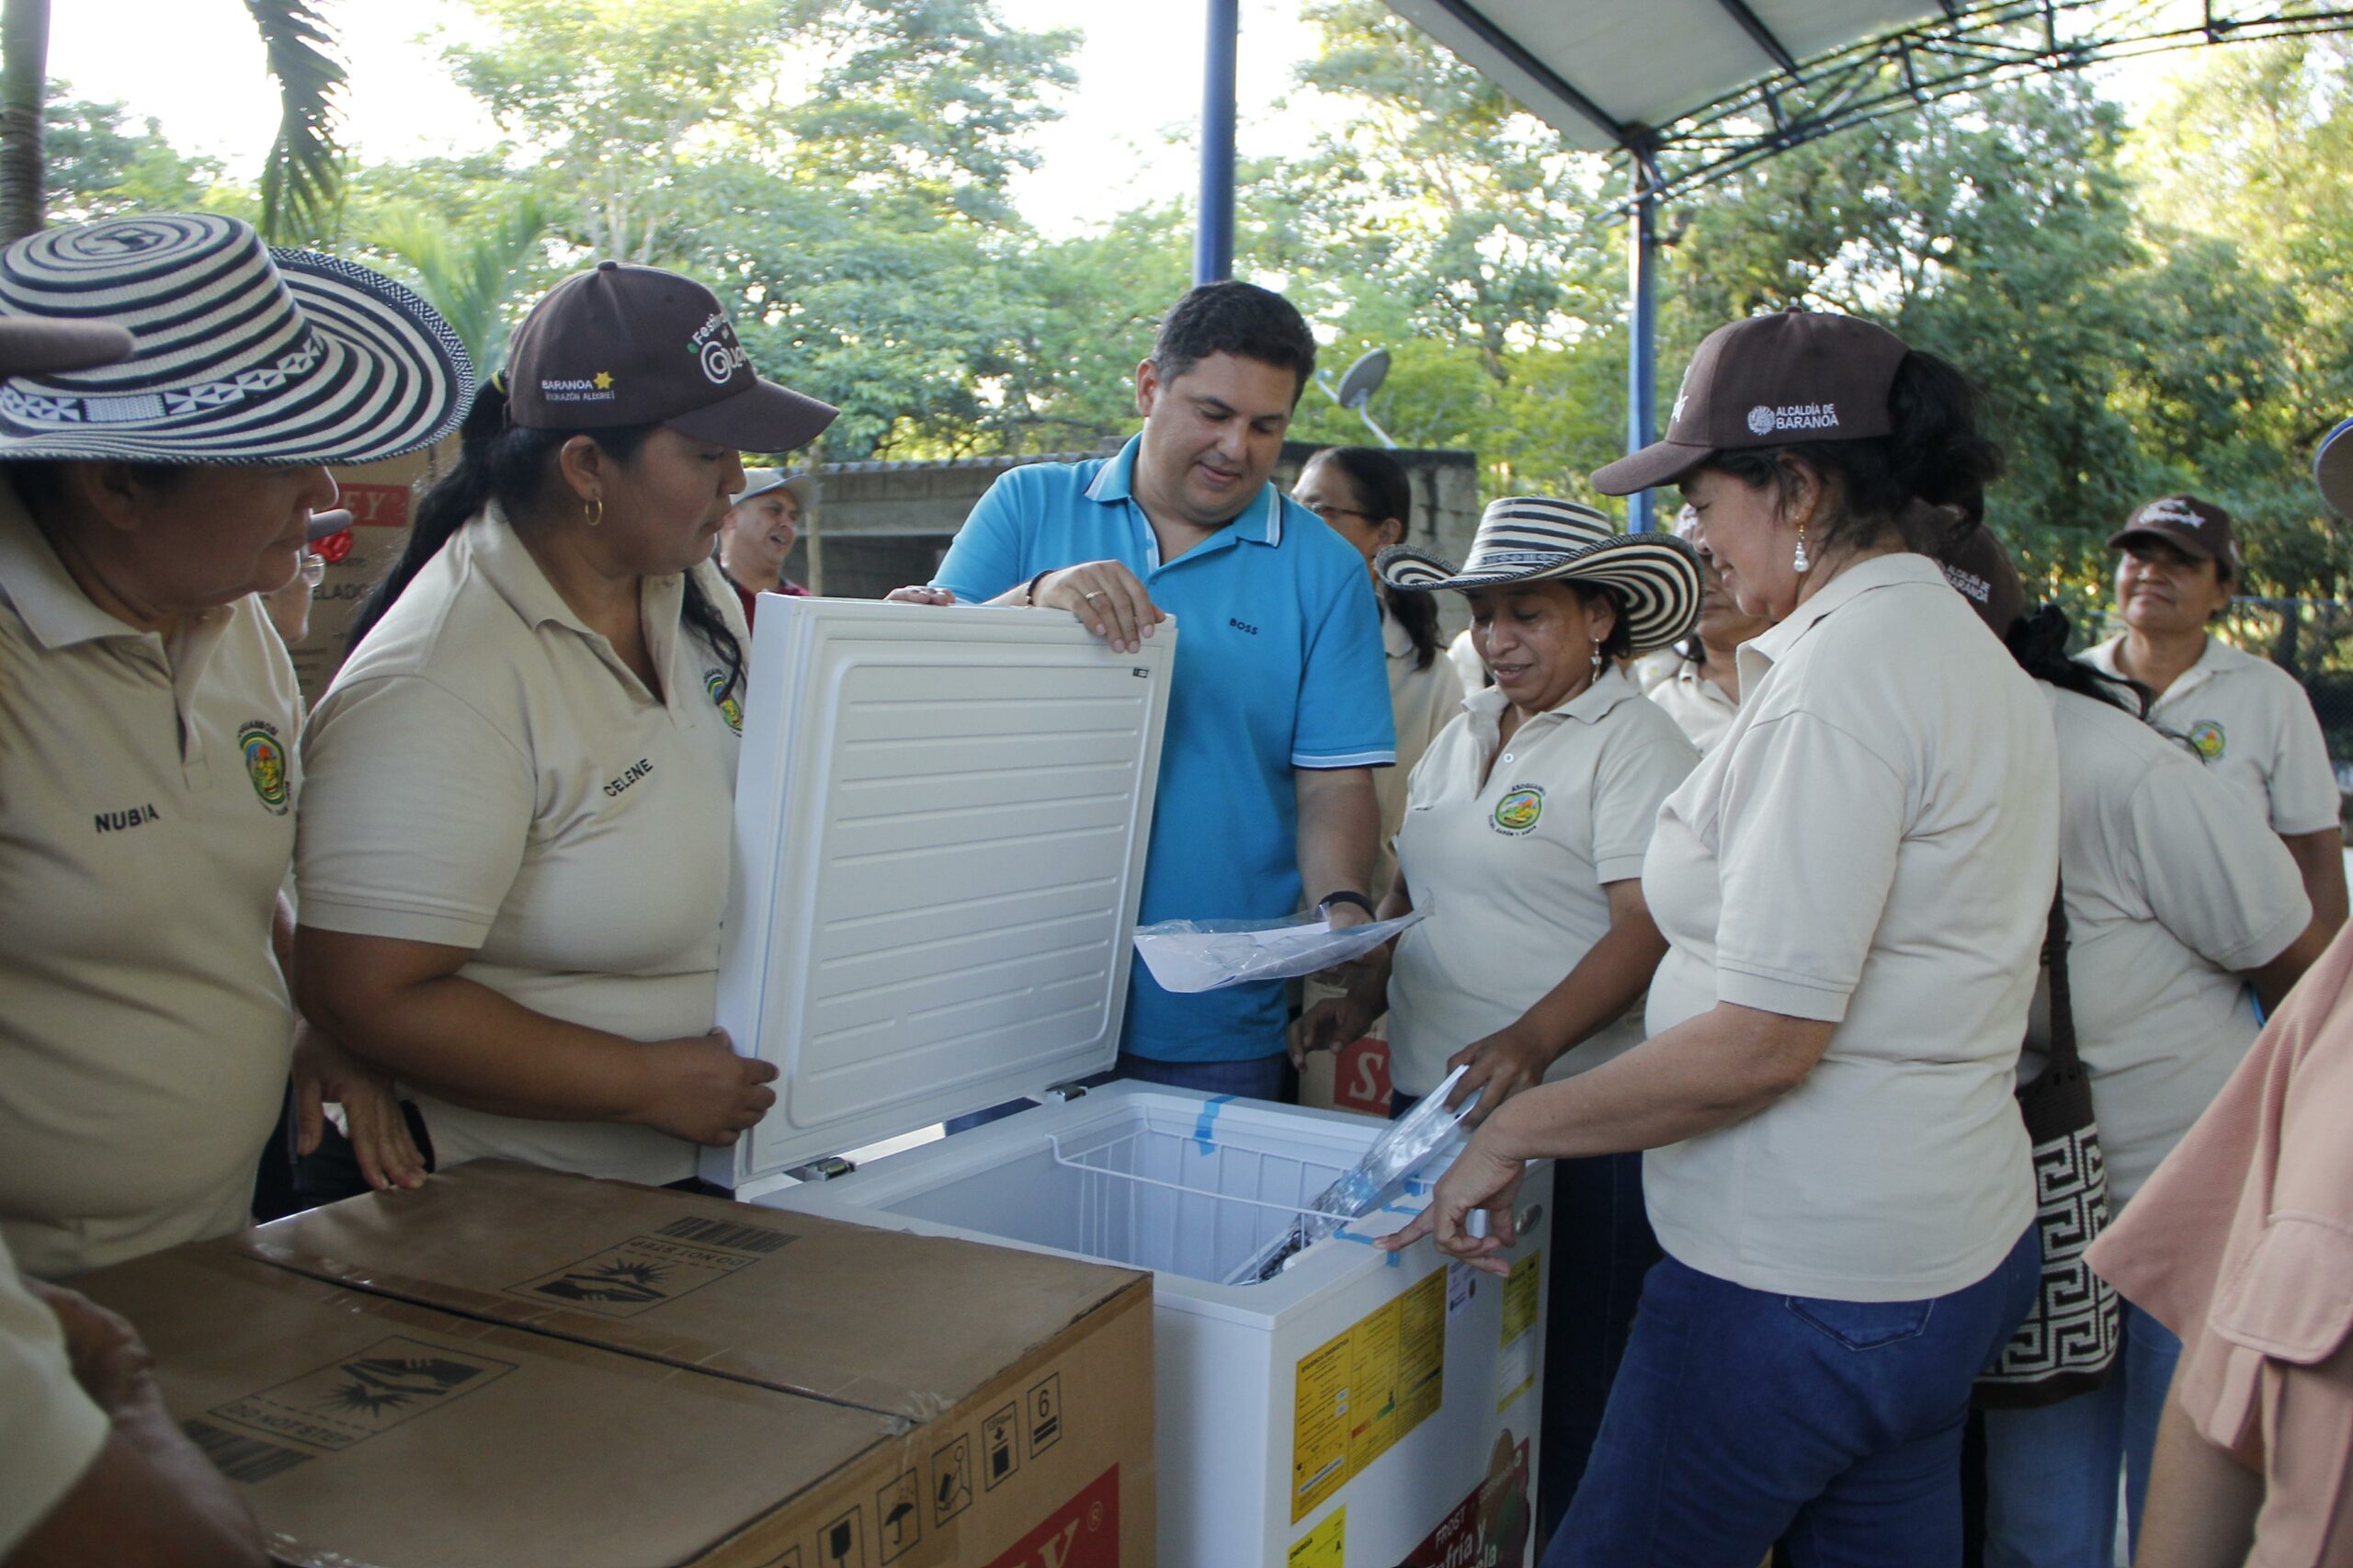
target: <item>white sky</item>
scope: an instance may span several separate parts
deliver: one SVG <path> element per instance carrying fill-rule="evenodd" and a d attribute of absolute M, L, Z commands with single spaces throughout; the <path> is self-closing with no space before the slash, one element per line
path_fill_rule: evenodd
<path fill-rule="evenodd" d="M 1043 165 L 1017 187 L 1017 199 L 1034 223 L 1057 235 L 1144 199 L 1190 195 L 1198 177 L 1190 146 L 1169 145 L 1166 131 L 1189 132 L 1199 115 L 1205 16 L 1199 0 L 1148 6 L 1102 0 L 1000 0 L 1002 16 L 1018 28 L 1079 27 L 1086 38 L 1076 62 L 1081 85 L 1064 103 L 1065 117 L 1040 137 Z M 77 97 L 125 101 L 136 115 L 154 117 L 178 149 L 219 157 L 233 174 L 251 178 L 276 130 L 275 91 L 263 71 L 263 52 L 241 0 L 63 0 L 53 15 L 49 74 L 69 80 Z M 391 160 L 483 147 L 496 135 L 472 98 L 449 81 L 431 35 L 438 28 L 461 33 L 472 17 L 461 0 L 326 0 L 350 76 L 345 107 L 347 141 L 370 160 Z M 1244 157 L 1297 142 L 1305 112 L 1279 116 L 1273 104 L 1290 86 L 1292 65 L 1311 51 L 1311 36 L 1293 0 L 1243 0 L 1239 146 Z"/>

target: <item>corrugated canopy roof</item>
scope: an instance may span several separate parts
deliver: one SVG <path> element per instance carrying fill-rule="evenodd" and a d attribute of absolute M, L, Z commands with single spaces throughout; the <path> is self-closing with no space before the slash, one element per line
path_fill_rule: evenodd
<path fill-rule="evenodd" d="M 1956 6 L 1927 0 L 1391 0 L 1392 9 L 1425 30 L 1562 133 L 1571 145 L 1589 151 L 1616 150 L 1772 74 L 1793 74 L 1808 60 L 1929 18 L 1952 16 Z"/>

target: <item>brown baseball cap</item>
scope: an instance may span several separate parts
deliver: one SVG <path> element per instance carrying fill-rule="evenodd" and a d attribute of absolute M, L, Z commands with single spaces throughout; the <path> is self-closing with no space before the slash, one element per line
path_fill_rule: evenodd
<path fill-rule="evenodd" d="M 2000 539 L 1981 523 L 1926 553 L 1937 560 L 1948 580 L 1999 638 L 2006 638 L 2010 627 L 2028 612 L 2027 597 L 2021 579 Z"/>
<path fill-rule="evenodd" d="M 119 362 L 130 357 L 135 345 L 132 334 L 119 324 L 100 321 L 79 321 L 10 315 L 0 317 L 0 376 L 30 375 L 94 368 Z"/>
<path fill-rule="evenodd" d="M 2242 561 L 2231 517 L 2222 508 L 2188 494 L 2174 494 L 2150 501 L 2137 509 L 2124 527 L 2108 540 L 2110 549 L 2127 548 L 2135 538 L 2154 538 L 2165 541 L 2195 559 L 2212 559 L 2234 575 Z"/>
<path fill-rule="evenodd" d="M 1893 426 L 1889 401 L 1894 377 L 1909 348 L 1888 330 L 1854 317 L 1792 309 L 1722 326 L 1701 342 L 1685 373 L 1664 439 L 1593 472 L 1589 483 L 1603 494 L 1627 494 L 1679 480 L 1716 452 L 1784 445 L 1802 441 L 1860 439 L 1889 435 Z"/>
<path fill-rule="evenodd" d="M 591 430 L 653 423 L 746 452 L 780 452 L 806 444 L 836 417 L 835 407 L 757 377 L 715 294 L 694 280 L 666 270 L 607 261 L 561 281 L 535 305 L 510 342 L 506 377 L 510 423 L 520 427 L 552 430 Z"/>

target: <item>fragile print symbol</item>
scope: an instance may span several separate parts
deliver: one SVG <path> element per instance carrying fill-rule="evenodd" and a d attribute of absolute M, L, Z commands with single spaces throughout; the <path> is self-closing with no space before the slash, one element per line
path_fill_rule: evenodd
<path fill-rule="evenodd" d="M 542 1302 L 551 1300 L 607 1317 L 631 1317 L 657 1308 L 756 1263 L 757 1258 L 724 1243 L 716 1246 L 678 1233 L 674 1226 L 670 1234 L 639 1234 L 593 1256 L 507 1288 L 506 1293 Z M 718 1226 L 720 1233 L 739 1230 L 764 1237 L 779 1233 L 755 1232 L 747 1227 Z"/>
<path fill-rule="evenodd" d="M 437 1356 L 426 1358 L 360 1357 L 343 1363 L 346 1380 L 332 1390 L 324 1403 L 339 1411 L 376 1416 L 441 1398 L 481 1373 L 480 1367 Z"/>
<path fill-rule="evenodd" d="M 280 816 L 287 813 L 290 790 L 286 755 L 276 727 L 262 720 L 253 720 L 240 728 L 237 742 L 256 793 L 266 807 Z"/>
<path fill-rule="evenodd" d="M 211 1408 L 207 1414 L 213 1421 L 256 1432 L 313 1452 L 334 1452 L 452 1403 L 515 1369 L 514 1363 L 404 1335 L 384 1338 L 297 1378 Z"/>
<path fill-rule="evenodd" d="M 667 1298 L 663 1284 L 671 1270 L 661 1265 L 640 1262 L 628 1263 L 611 1262 L 563 1276 L 538 1287 L 541 1294 L 583 1301 L 617 1302 L 649 1304 Z"/>

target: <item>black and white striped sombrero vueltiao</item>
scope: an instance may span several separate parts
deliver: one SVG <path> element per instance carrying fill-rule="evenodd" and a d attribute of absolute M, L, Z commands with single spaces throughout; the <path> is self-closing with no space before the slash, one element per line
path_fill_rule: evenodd
<path fill-rule="evenodd" d="M 318 253 L 266 249 L 250 225 L 217 215 L 160 213 L 56 228 L 24 238 L 0 253 L 0 317 L 115 322 L 135 336 L 131 358 L 100 369 L 17 378 L 0 385 L 0 460 L 46 459 L 215 464 L 363 463 L 426 447 L 455 427 L 472 398 L 474 374 L 463 347 L 440 314 L 412 291 L 370 269 Z"/>
<path fill-rule="evenodd" d="M 1566 579 L 1604 585 L 1616 592 L 1627 621 L 1631 649 L 1637 654 L 1671 644 L 1688 635 L 1698 617 L 1702 587 L 1696 554 L 1686 542 L 1667 533 L 1620 534 L 1603 513 L 1579 504 L 1536 495 L 1499 498 L 1487 506 L 1475 533 L 1469 557 L 1460 569 L 1441 558 L 1401 545 L 1382 551 L 1376 565 L 1383 581 L 1398 588 L 1427 591 L 1477 589 L 1525 582 Z"/>

